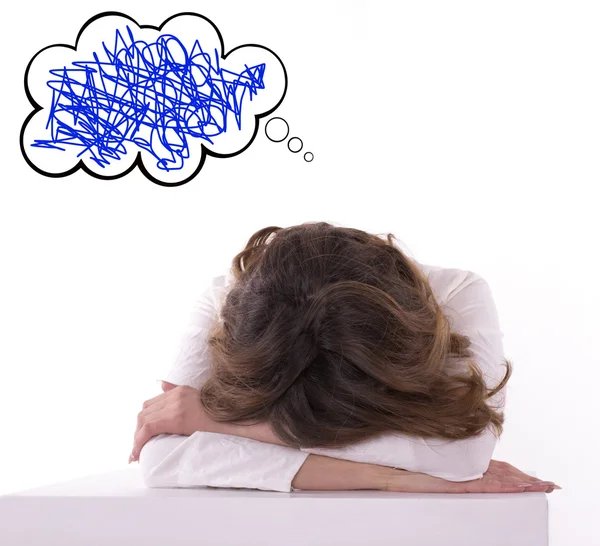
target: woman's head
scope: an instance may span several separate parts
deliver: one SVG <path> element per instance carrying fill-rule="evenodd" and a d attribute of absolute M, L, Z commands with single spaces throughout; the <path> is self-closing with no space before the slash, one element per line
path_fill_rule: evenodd
<path fill-rule="evenodd" d="M 503 382 L 489 393 L 479 368 L 471 361 L 465 374 L 448 373 L 447 360 L 453 357 L 470 358 L 469 339 L 452 331 L 434 296 L 424 273 L 394 245 L 391 233 L 385 240 L 363 231 L 319 222 L 285 228 L 267 227 L 256 232 L 232 262 L 234 278 L 221 310 L 222 322 L 215 321 L 208 340 L 213 372 L 202 390 L 202 401 L 209 414 L 218 422 L 269 422 L 275 434 L 289 445 L 300 447 L 339 447 L 392 431 L 424 437 L 459 439 L 476 435 L 492 423 L 500 436 L 504 416 L 486 404 L 486 400 L 502 388 L 510 376 L 510 362 Z"/>

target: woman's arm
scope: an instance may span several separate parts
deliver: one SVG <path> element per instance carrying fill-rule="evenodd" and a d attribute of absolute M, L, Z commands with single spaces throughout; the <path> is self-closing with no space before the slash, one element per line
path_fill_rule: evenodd
<path fill-rule="evenodd" d="M 496 438 L 491 427 L 476 437 L 455 441 L 440 439 L 427 439 L 392 433 L 344 448 L 317 448 L 303 449 L 304 452 L 357 462 L 402 468 L 409 471 L 423 473 L 450 481 L 466 481 L 481 478 L 488 467 L 496 444 Z M 473 272 L 424 266 L 431 269 L 431 282 L 445 313 L 449 317 L 453 330 L 469 336 L 475 360 L 480 366 L 489 387 L 495 387 L 504 375 L 502 337 L 496 309 L 490 288 L 485 280 Z M 222 430 L 230 434 L 276 444 L 285 445 L 272 432 L 266 423 L 255 426 L 225 425 Z M 505 388 L 489 400 L 500 407 L 504 405 Z"/>
<path fill-rule="evenodd" d="M 544 482 L 525 474 L 505 462 L 492 461 L 483 478 L 458 483 L 419 473 L 370 464 L 360 463 L 310 454 L 304 459 L 292 460 L 282 463 L 264 448 L 269 445 L 240 438 L 244 451 L 256 449 L 249 458 L 239 457 L 229 444 L 227 437 L 223 437 L 224 442 L 213 442 L 219 434 L 197 432 L 190 437 L 175 435 L 162 435 L 152 438 L 142 450 L 140 461 L 144 482 L 147 487 L 191 487 L 204 486 L 263 489 L 287 492 L 292 489 L 337 491 L 365 489 L 402 492 L 447 493 L 513 493 L 527 491 L 552 492 L 557 486 L 551 482 Z M 215 445 L 222 445 L 224 456 L 235 454 L 236 465 L 220 458 L 214 450 Z M 284 448 L 272 444 L 271 448 L 278 448 L 277 457 Z M 244 467 L 244 461 L 250 463 Z M 295 470 L 300 460 L 299 469 Z"/>
<path fill-rule="evenodd" d="M 147 441 L 139 453 L 139 461 L 144 483 L 148 487 L 194 487 L 201 486 L 247 488 L 281 491 L 292 491 L 292 481 L 298 474 L 298 470 L 310 456 L 299 450 L 216 432 L 218 423 L 212 429 L 203 431 L 197 431 L 189 436 L 180 434 L 160 434 Z M 163 381 L 162 388 L 164 392 L 174 390 L 178 385 Z M 315 480 L 314 472 L 310 471 L 310 480 Z M 306 470 L 302 479 L 306 481 Z"/>
<path fill-rule="evenodd" d="M 238 487 L 254 488 L 279 491 L 289 491 L 293 489 L 329 490 L 384 489 L 392 480 L 392 468 L 358 463 L 314 455 L 309 455 L 297 450 L 285 447 L 279 450 L 277 445 L 212 432 L 195 431 L 194 438 L 177 434 L 164 434 L 151 438 L 140 459 L 143 480 L 147 487 L 183 487 L 187 486 Z M 162 381 L 162 387 L 165 392 L 175 389 L 176 385 Z M 248 456 L 245 461 L 236 451 L 240 445 Z M 236 464 L 231 464 L 232 454 Z"/>
<path fill-rule="evenodd" d="M 389 434 L 342 449 L 306 449 L 299 451 L 283 446 L 266 425 L 250 427 L 230 425 L 224 434 L 197 432 L 189 437 L 162 435 L 152 438 L 143 449 L 140 460 L 149 487 L 173 486 L 177 482 L 179 487 L 230 483 L 221 487 L 248 487 L 290 491 L 291 481 L 309 453 L 361 463 L 367 463 L 400 468 L 414 472 L 420 472 L 453 481 L 464 481 L 479 478 L 488 467 L 495 444 L 495 438 L 489 430 L 477 438 L 457 441 L 419 439 L 397 434 Z M 501 378 L 502 337 L 497 324 L 497 316 L 489 288 L 483 279 L 472 273 L 458 270 L 444 270 L 462 276 L 445 299 L 454 328 L 470 336 L 473 350 L 484 372 L 493 380 Z M 196 304 L 189 324 L 184 334 L 176 362 L 165 379 L 176 384 L 185 384 L 198 388 L 203 384 L 208 373 L 205 336 L 225 292 L 226 276 L 216 278 Z M 233 485 L 234 479 L 219 477 L 219 472 L 233 473 L 241 465 L 246 465 L 244 485 Z M 267 458 L 281 462 L 279 467 L 264 467 Z M 256 448 L 252 440 L 263 446 L 271 444 L 269 453 Z M 268 478 L 257 478 L 261 471 Z M 203 468 L 213 469 L 212 476 Z M 256 472 L 247 474 L 250 467 Z M 156 452 L 146 458 L 145 453 Z M 186 443 L 185 438 L 195 437 Z M 179 438 L 178 444 L 171 438 Z"/>

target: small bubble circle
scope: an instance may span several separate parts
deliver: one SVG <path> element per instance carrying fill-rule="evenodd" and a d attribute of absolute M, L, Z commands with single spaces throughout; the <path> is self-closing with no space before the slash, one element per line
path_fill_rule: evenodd
<path fill-rule="evenodd" d="M 303 143 L 301 139 L 297 137 L 292 137 L 288 142 L 288 148 L 291 152 L 296 153 L 297 153 L 302 150 L 303 144 Z"/>
<path fill-rule="evenodd" d="M 283 118 L 275 117 L 270 119 L 267 123 L 265 127 L 265 133 L 268 139 L 274 142 L 280 142 L 284 141 L 287 137 L 289 133 L 289 125 Z"/>
<path fill-rule="evenodd" d="M 306 152 L 304 155 L 304 160 L 307 162 L 312 162 L 314 158 L 314 156 L 312 152 Z"/>

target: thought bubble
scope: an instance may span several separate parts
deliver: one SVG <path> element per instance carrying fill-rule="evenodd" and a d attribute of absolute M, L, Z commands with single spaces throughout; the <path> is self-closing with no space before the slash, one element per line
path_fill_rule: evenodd
<path fill-rule="evenodd" d="M 246 150 L 257 135 L 259 119 L 270 114 L 281 104 L 287 89 L 287 75 L 284 65 L 276 54 L 264 46 L 253 44 L 238 46 L 225 54 L 223 40 L 217 26 L 200 14 L 184 13 L 170 17 L 159 27 L 140 25 L 124 14 L 111 12 L 97 15 L 84 24 L 77 37 L 75 46 L 55 45 L 42 49 L 31 59 L 25 74 L 26 94 L 35 109 L 24 122 L 21 133 L 21 151 L 30 166 L 43 175 L 53 177 L 66 176 L 80 169 L 97 178 L 112 179 L 121 177 L 138 167 L 147 178 L 160 185 L 181 185 L 197 175 L 208 156 L 231 157 Z"/>
<path fill-rule="evenodd" d="M 286 139 L 289 134 L 289 125 L 283 118 L 275 117 L 270 119 L 265 126 L 265 133 L 267 137 L 273 142 L 281 142 Z"/>
<path fill-rule="evenodd" d="M 270 141 L 277 143 L 285 141 L 288 137 L 290 133 L 289 125 L 286 120 L 280 117 L 273 117 L 265 124 L 265 134 Z M 303 142 L 299 137 L 293 136 L 287 142 L 288 150 L 293 153 L 297 153 L 301 151 L 303 147 Z M 303 157 L 306 162 L 312 162 L 314 158 L 313 152 L 306 152 Z"/>
<path fill-rule="evenodd" d="M 288 142 L 288 148 L 291 152 L 296 153 L 297 153 L 302 150 L 303 144 L 303 143 L 301 139 L 297 137 L 292 137 Z"/>

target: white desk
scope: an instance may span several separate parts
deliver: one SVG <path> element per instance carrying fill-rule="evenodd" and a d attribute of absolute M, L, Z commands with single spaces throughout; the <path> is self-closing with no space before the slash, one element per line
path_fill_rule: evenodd
<path fill-rule="evenodd" d="M 413 494 L 370 491 L 281 493 L 254 490 L 201 488 L 187 489 L 148 489 L 143 486 L 138 466 L 128 468 L 0 497 L 0 545 L 5 546 L 242 546 L 249 545 L 272 546 L 369 546 L 390 545 L 417 546 L 428 545 L 455 546 L 548 546 L 548 505 L 545 493 L 495 494 Z"/>

